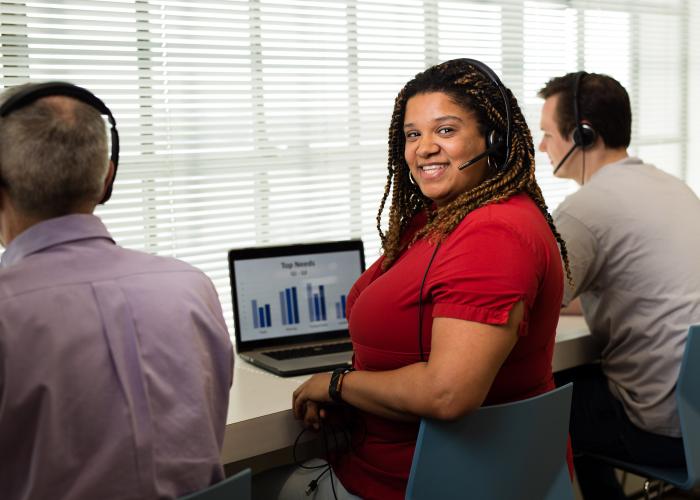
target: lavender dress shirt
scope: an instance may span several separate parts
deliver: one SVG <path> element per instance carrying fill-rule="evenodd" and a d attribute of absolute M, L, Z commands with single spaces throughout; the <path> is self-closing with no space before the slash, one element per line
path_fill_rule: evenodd
<path fill-rule="evenodd" d="M 205 487 L 223 477 L 220 459 L 233 367 L 232 347 L 215 289 L 204 273 L 180 261 L 117 247 L 101 221 L 93 215 L 76 214 L 47 220 L 29 228 L 12 241 L 2 256 L 0 271 L 0 496 L 3 500 L 86 499 L 171 499 Z"/>

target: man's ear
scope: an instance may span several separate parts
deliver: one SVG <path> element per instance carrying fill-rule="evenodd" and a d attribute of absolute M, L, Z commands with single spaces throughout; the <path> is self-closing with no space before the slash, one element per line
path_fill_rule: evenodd
<path fill-rule="evenodd" d="M 0 178 L 0 246 L 5 247 L 6 248 L 10 241 L 7 231 L 11 214 L 13 213 L 11 201 L 8 194 L 7 188 Z"/>
<path fill-rule="evenodd" d="M 6 188 L 4 183 L 1 178 L 0 181 L 0 209 L 6 208 L 5 207 L 7 195 Z"/>
<path fill-rule="evenodd" d="M 103 200 L 107 191 L 112 184 L 114 179 L 115 171 L 114 163 L 110 160 L 107 174 L 105 178 L 102 191 L 99 200 Z"/>

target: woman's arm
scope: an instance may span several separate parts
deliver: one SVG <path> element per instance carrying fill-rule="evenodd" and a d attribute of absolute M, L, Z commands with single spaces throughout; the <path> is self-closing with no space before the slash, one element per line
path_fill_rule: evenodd
<path fill-rule="evenodd" d="M 343 377 L 341 395 L 345 402 L 363 410 L 387 418 L 401 420 L 414 420 L 421 417 L 444 419 L 454 419 L 473 411 L 481 406 L 500 368 L 516 343 L 518 327 L 523 317 L 524 305 L 519 301 L 511 310 L 508 323 L 504 325 L 491 325 L 457 319 L 438 317 L 433 320 L 433 326 L 430 358 L 428 362 L 415 363 L 395 370 L 377 372 L 365 371 L 350 372 Z M 297 418 L 304 418 L 306 401 L 331 402 L 328 392 L 330 373 L 314 375 L 293 393 L 293 410 Z"/>

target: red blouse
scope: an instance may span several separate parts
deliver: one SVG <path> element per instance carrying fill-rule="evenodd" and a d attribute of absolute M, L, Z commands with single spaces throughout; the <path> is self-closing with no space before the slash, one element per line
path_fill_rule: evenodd
<path fill-rule="evenodd" d="M 497 375 L 484 404 L 488 405 L 524 399 L 554 389 L 551 365 L 563 288 L 563 272 L 557 243 L 541 212 L 528 195 L 518 194 L 503 202 L 482 207 L 470 213 L 440 245 L 423 286 L 422 306 L 423 310 L 422 341 L 426 358 L 430 351 L 432 317 L 447 317 L 498 325 L 506 323 L 511 309 L 518 301 L 525 301 L 525 316 L 519 328 L 519 339 Z M 427 266 L 435 247 L 426 240 L 419 240 L 404 252 L 385 273 L 381 269 L 382 257 L 359 278 L 348 295 L 347 310 L 357 369 L 377 371 L 395 369 L 420 361 L 418 342 L 418 292 Z M 359 411 L 362 423 L 352 435 L 352 451 L 338 455 L 334 461 L 334 470 L 349 491 L 366 499 L 403 500 L 417 435 L 418 423 L 398 422 Z M 407 233 L 414 234 L 425 222 L 425 216 L 418 216 Z"/>

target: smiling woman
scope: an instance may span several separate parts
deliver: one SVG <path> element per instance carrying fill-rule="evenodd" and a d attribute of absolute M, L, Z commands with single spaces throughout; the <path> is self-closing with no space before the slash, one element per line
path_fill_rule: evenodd
<path fill-rule="evenodd" d="M 394 500 L 404 498 L 420 418 L 456 419 L 484 405 L 526 399 L 554 388 L 551 363 L 564 279 L 558 241 L 565 257 L 565 248 L 554 228 L 534 175 L 534 150 L 531 136 L 516 100 L 489 68 L 475 60 L 457 59 L 430 68 L 409 81 L 396 98 L 389 134 L 388 180 L 378 219 L 391 192 L 388 233 L 380 233 L 385 253 L 356 282 L 347 297 L 347 314 L 354 351 L 354 370 L 314 375 L 293 393 L 293 413 L 308 426 L 338 431 L 338 418 L 349 415 L 351 446 L 329 458 L 330 467 L 313 475 L 297 471 L 286 477 L 284 487 L 259 498 L 295 498 L 305 482 L 318 489 L 315 498 L 354 498 Z"/>
<path fill-rule="evenodd" d="M 438 207 L 445 206 L 459 195 L 480 184 L 488 174 L 487 157 L 483 158 L 465 170 L 459 170 L 461 166 L 485 150 L 485 139 L 478 129 L 478 125 L 472 113 L 453 101 L 447 94 L 440 92 L 431 92 L 416 95 L 407 101 L 404 127 L 405 143 L 405 160 L 409 167 L 412 177 L 424 195 L 434 201 Z"/>
<path fill-rule="evenodd" d="M 407 83 L 396 98 L 389 136 L 389 175 L 377 218 L 384 254 L 384 269 L 389 267 L 406 245 L 405 234 L 409 224 L 421 211 L 428 220 L 412 237 L 413 241 L 426 236 L 433 241 L 440 241 L 452 232 L 472 211 L 489 204 L 503 201 L 523 191 L 539 209 L 560 247 L 568 277 L 569 273 L 566 249 L 553 224 L 535 177 L 534 150 L 531 134 L 516 99 L 489 67 L 478 61 L 467 59 L 457 59 L 430 68 Z M 386 235 L 381 230 L 381 219 L 385 203 L 392 189 L 393 193 L 389 216 L 389 225 Z"/>

